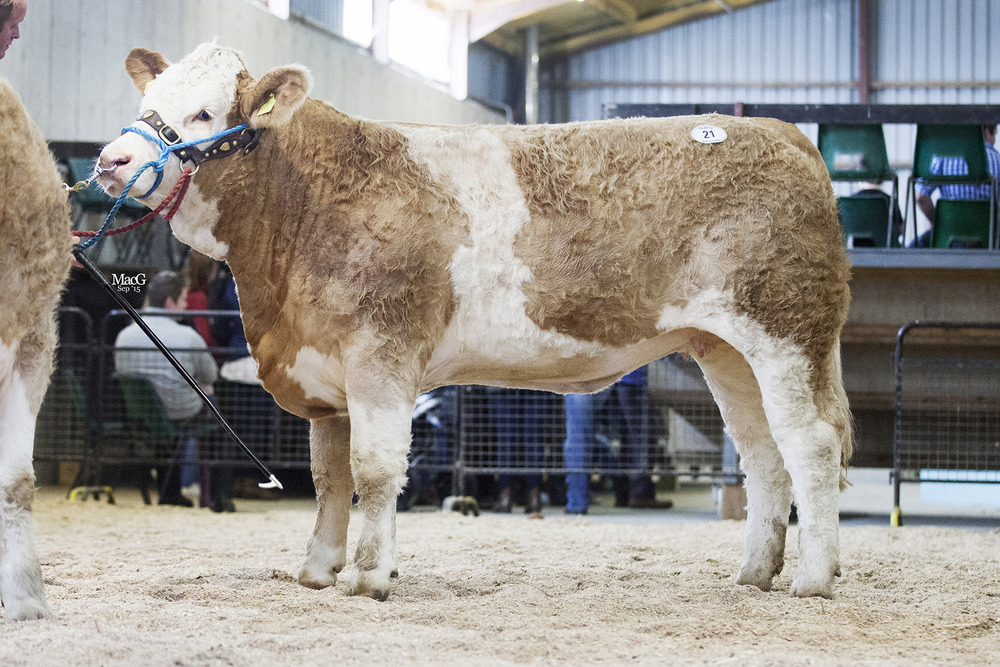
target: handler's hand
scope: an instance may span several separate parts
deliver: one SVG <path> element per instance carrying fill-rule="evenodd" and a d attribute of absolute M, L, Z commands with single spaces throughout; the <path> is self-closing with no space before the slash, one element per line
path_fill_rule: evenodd
<path fill-rule="evenodd" d="M 71 254 L 71 260 L 72 266 L 79 268 L 83 268 L 82 264 L 79 263 L 74 255 Z M 77 236 L 72 236 L 73 245 L 75 246 L 79 245 L 81 241 L 81 238 Z"/>

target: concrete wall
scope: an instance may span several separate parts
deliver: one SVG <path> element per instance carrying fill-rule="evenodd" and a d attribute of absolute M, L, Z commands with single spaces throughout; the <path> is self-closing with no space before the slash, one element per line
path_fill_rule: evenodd
<path fill-rule="evenodd" d="M 366 52 L 319 27 L 294 19 L 283 21 L 240 0 L 30 0 L 27 18 L 21 25 L 21 39 L 13 44 L 0 64 L 0 75 L 10 80 L 49 141 L 105 142 L 115 137 L 138 111 L 139 97 L 122 67 L 129 49 L 139 46 L 159 51 L 170 60 L 179 60 L 198 44 L 218 38 L 219 43 L 242 50 L 251 74 L 259 79 L 269 68 L 295 62 L 311 68 L 316 84 L 311 96 L 327 101 L 346 113 L 376 119 L 448 124 L 505 122 L 503 116 L 472 101 L 459 101 L 397 69 L 377 63 Z"/>

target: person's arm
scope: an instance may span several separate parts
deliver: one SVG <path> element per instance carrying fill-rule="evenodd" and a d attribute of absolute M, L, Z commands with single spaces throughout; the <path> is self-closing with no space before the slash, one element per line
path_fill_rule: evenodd
<path fill-rule="evenodd" d="M 114 347 L 114 358 L 115 372 L 119 375 L 133 375 L 138 373 L 140 369 L 137 357 L 137 352 L 134 350 L 120 349 L 130 347 L 129 331 L 127 327 L 120 332 L 116 339 Z"/>
<path fill-rule="evenodd" d="M 189 347 L 193 349 L 192 356 L 194 367 L 191 371 L 192 375 L 206 393 L 212 393 L 212 386 L 218 378 L 218 368 L 212 356 L 208 351 L 206 343 L 194 329 L 189 328 L 190 332 L 190 342 Z"/>
<path fill-rule="evenodd" d="M 922 193 L 918 193 L 916 197 L 916 202 L 919 208 L 932 224 L 934 220 L 935 206 L 931 197 Z"/>

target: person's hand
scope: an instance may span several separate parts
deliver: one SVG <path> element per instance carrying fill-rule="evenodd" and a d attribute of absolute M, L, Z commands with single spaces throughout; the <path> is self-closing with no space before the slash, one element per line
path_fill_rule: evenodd
<path fill-rule="evenodd" d="M 71 263 L 73 267 L 79 268 L 83 268 L 82 264 L 79 263 L 74 255 L 71 254 Z M 73 246 L 77 246 L 81 243 L 81 238 L 77 236 L 72 236 Z"/>

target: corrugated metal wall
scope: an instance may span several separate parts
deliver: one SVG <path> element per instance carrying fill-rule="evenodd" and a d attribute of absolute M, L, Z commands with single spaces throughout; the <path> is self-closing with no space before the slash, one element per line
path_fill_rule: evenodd
<path fill-rule="evenodd" d="M 859 0 L 775 0 L 766 3 L 580 54 L 563 61 L 543 64 L 541 105 L 543 120 L 554 122 L 602 118 L 605 103 L 638 102 L 857 103 Z M 1000 15 L 1000 0 L 870 0 L 872 103 L 1000 103 Z M 885 126 L 891 161 L 905 165 L 912 159 L 913 126 Z"/>
<path fill-rule="evenodd" d="M 546 71 L 544 81 L 550 103 L 549 120 L 577 120 L 601 118 L 603 104 L 613 102 L 675 103 L 680 102 L 850 102 L 854 96 L 853 79 L 857 69 L 853 36 L 856 21 L 854 0 L 779 0 L 582 53 Z M 557 109 L 570 114 L 562 119 L 554 114 Z"/>
<path fill-rule="evenodd" d="M 139 46 L 157 50 L 173 61 L 182 58 L 198 44 L 218 37 L 219 43 L 242 50 L 250 73 L 260 78 L 269 68 L 295 62 L 308 66 L 316 80 L 311 96 L 329 101 L 344 112 L 371 118 L 440 123 L 504 122 L 504 116 L 471 101 L 460 101 L 390 67 L 380 65 L 359 48 L 305 22 L 293 19 L 284 21 L 239 0 L 31 0 L 20 37 L 0 63 L 0 75 L 9 78 L 47 139 L 54 141 L 102 142 L 112 139 L 138 110 L 138 96 L 121 65 L 130 49 Z"/>
<path fill-rule="evenodd" d="M 338 34 L 342 34 L 344 0 L 291 0 L 289 7 L 291 14 L 303 17 L 307 20 L 314 22 Z"/>
<path fill-rule="evenodd" d="M 975 104 L 1000 104 L 1000 0 L 873 0 L 872 27 L 872 68 L 873 102 L 892 104 L 938 103 Z M 891 161 L 909 164 L 916 132 L 914 126 L 888 125 L 884 127 Z"/>
<path fill-rule="evenodd" d="M 518 98 L 517 83 L 523 74 L 517 68 L 517 60 L 483 43 L 475 43 L 470 45 L 468 53 L 468 96 L 498 109 L 503 109 L 505 114 L 513 114 L 512 107 Z"/>

